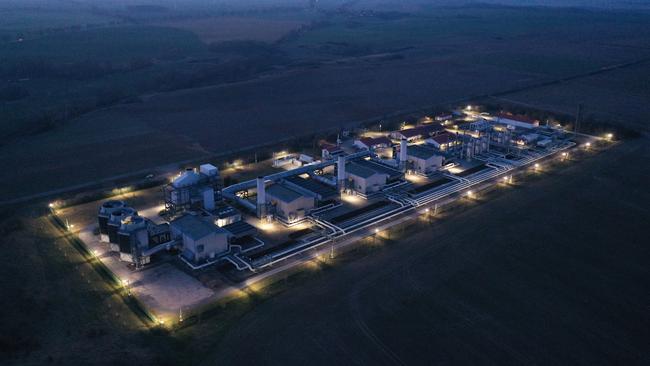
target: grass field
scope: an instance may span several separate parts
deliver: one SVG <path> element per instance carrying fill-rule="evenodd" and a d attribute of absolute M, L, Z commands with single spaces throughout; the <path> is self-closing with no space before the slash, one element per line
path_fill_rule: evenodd
<path fill-rule="evenodd" d="M 650 358 L 645 342 L 648 336 L 647 296 L 649 250 L 643 243 L 643 223 L 648 217 L 649 194 L 638 190 L 639 184 L 649 172 L 645 161 L 649 158 L 648 139 L 628 142 L 601 155 L 567 168 L 545 173 L 542 179 L 525 182 L 513 190 L 499 193 L 434 222 L 430 229 L 407 231 L 396 240 L 385 240 L 380 249 L 370 250 L 364 258 L 323 271 L 318 278 L 258 305 L 238 322 L 204 364 L 270 363 L 279 360 L 292 364 L 331 364 L 335 363 L 390 364 L 480 363 L 485 364 L 535 363 L 540 364 L 646 364 Z M 248 342 L 257 343 L 257 347 L 247 347 Z M 616 212 L 615 218 L 604 212 Z"/>
<path fill-rule="evenodd" d="M 130 61 L 135 58 L 146 57 L 157 59 L 168 59 L 204 51 L 204 45 L 190 32 L 162 27 L 139 26 L 124 26 L 122 27 L 93 29 L 81 32 L 61 33 L 23 42 L 8 43 L 0 46 L 0 59 L 4 65 L 46 57 L 50 62 L 57 63 L 77 62 L 81 60 L 85 60 L 116 63 L 117 64 Z"/>
<path fill-rule="evenodd" d="M 117 22 L 121 19 L 104 14 L 94 13 L 90 7 L 75 3 L 62 1 L 54 3 L 43 0 L 5 0 L 0 5 L 0 43 L 11 42 L 21 38 L 29 39 L 38 37 L 50 32 L 98 26 Z"/>
<path fill-rule="evenodd" d="M 515 8 L 471 6 L 447 7 L 432 6 L 429 12 L 419 12 L 412 16 L 407 14 L 394 20 L 367 19 L 343 17 L 328 19 L 331 23 L 308 33 L 294 41 L 298 44 L 308 46 L 319 43 L 332 42 L 368 45 L 381 48 L 428 44 L 453 39 L 462 45 L 469 40 L 473 46 L 482 41 L 499 40 L 506 41 L 526 38 L 576 40 L 589 41 L 590 35 L 585 34 L 586 27 L 598 27 L 604 31 L 601 37 L 624 39 L 631 34 L 630 30 L 635 29 L 635 39 L 646 38 L 649 32 L 645 26 L 648 14 L 622 13 L 617 17 L 611 17 L 605 13 L 570 10 L 559 11 L 552 8 Z"/>
<path fill-rule="evenodd" d="M 578 102 L 583 104 L 585 118 L 593 120 L 607 121 L 648 133 L 650 126 L 646 117 L 650 114 L 650 107 L 646 102 L 650 96 L 650 90 L 646 81 L 650 75 L 650 62 L 622 70 L 618 70 L 606 75 L 599 75 L 558 85 L 554 85 L 532 90 L 505 95 L 499 99 L 542 109 L 553 110 L 563 113 L 575 113 Z"/>
<path fill-rule="evenodd" d="M 5 214 L 2 219 L 3 247 L 15 254 L 11 264 L 3 266 L 1 288 L 7 306 L 0 319 L 14 337 L 1 339 L 5 364 L 110 364 L 128 358 L 144 365 L 161 365 L 272 363 L 280 359 L 289 364 L 373 363 L 479 363 L 606 364 L 622 362 L 629 365 L 646 364 L 650 358 L 645 345 L 650 320 L 646 315 L 648 271 L 646 264 L 650 253 L 641 241 L 650 195 L 640 187 L 648 171 L 648 139 L 630 140 L 600 154 L 545 170 L 541 175 L 529 177 L 508 188 L 499 189 L 445 212 L 430 225 L 424 221 L 362 244 L 359 248 L 264 289 L 254 289 L 215 309 L 192 326 L 170 333 L 144 330 L 90 268 L 41 218 L 42 210 L 24 210 L 18 216 L 20 223 Z M 602 212 L 617 212 L 615 218 Z M 39 270 L 23 271 L 24 266 Z"/>
<path fill-rule="evenodd" d="M 348 21 L 335 17 L 329 25 L 318 26 L 254 56 L 242 54 L 241 60 L 224 66 L 217 61 L 190 64 L 173 62 L 89 82 L 70 82 L 70 93 L 88 99 L 106 82 L 124 88 L 126 94 L 137 94 L 149 88 L 151 80 L 179 80 L 183 86 L 195 84 L 205 86 L 155 94 L 142 98 L 142 102 L 115 106 L 52 127 L 45 132 L 2 147 L 0 161 L 17 162 L 28 168 L 19 176 L 0 184 L 7 193 L 26 194 L 83 182 L 90 176 L 102 178 L 186 159 L 270 142 L 361 121 L 385 119 L 392 113 L 423 110 L 432 105 L 447 105 L 464 98 L 523 88 L 536 83 L 597 70 L 602 67 L 650 57 L 650 49 L 645 48 L 647 30 L 639 29 L 642 15 L 624 13 L 621 17 L 630 23 L 612 24 L 602 13 L 571 10 L 581 20 L 593 18 L 595 24 L 606 24 L 605 29 L 595 37 L 586 21 L 568 24 L 567 15 L 557 10 L 534 11 L 508 8 L 502 18 L 494 16 L 498 9 L 471 8 L 444 9 L 438 14 L 384 21 L 376 19 L 355 19 L 356 28 L 345 28 Z M 648 123 L 642 113 L 636 113 L 629 107 L 641 103 L 648 87 L 643 81 L 644 64 L 628 70 L 619 70 L 551 87 L 521 91 L 521 98 L 516 94 L 503 96 L 518 103 L 531 103 L 545 110 L 561 105 L 561 113 L 573 114 L 578 103 L 584 103 L 586 113 L 595 115 L 596 104 L 608 107 L 604 121 L 644 127 Z M 96 149 L 102 141 L 118 146 L 129 146 L 135 140 L 132 131 L 162 144 L 147 154 L 131 154 L 124 164 L 113 163 L 120 150 Z M 72 151 L 83 151 L 93 164 L 104 168 L 87 173 L 64 174 L 75 164 L 63 161 Z M 29 114 L 39 110 L 30 96 L 12 109 Z M 34 95 L 54 103 L 64 98 L 65 93 L 55 92 L 48 96 L 51 85 Z M 66 179 L 54 182 L 42 178 L 53 174 L 64 175 Z M 366 47 L 369 40 L 384 41 L 382 48 Z M 512 26 L 512 33 L 505 37 L 495 36 Z M 528 26 L 523 20 L 530 12 L 533 19 Z M 561 88 L 557 93 L 544 93 L 548 88 Z M 174 34 L 190 37 L 191 33 L 170 31 Z M 603 84 L 591 83 L 591 79 L 603 79 Z M 440 36 L 426 32 L 442 29 Z M 537 24 L 547 22 L 550 27 L 538 28 Z M 466 17 L 454 16 L 465 9 Z M 378 57 L 364 57 L 375 52 L 380 52 Z M 402 40 L 391 45 L 391 37 Z M 617 91 L 610 94 L 608 83 Z M 419 37 L 409 37 L 407 32 L 413 32 Z M 336 44 L 342 39 L 348 40 L 346 44 Z M 35 86 L 46 82 L 33 80 Z"/>
<path fill-rule="evenodd" d="M 108 364 L 117 360 L 126 352 L 134 352 L 131 357 L 145 359 L 152 356 L 146 351 L 135 352 L 143 326 L 123 304 L 117 295 L 112 293 L 103 281 L 49 222 L 46 218 L 38 218 L 43 212 L 27 210 L 18 215 L 3 213 L 2 224 L 3 237 L 2 244 L 3 249 L 14 253 L 16 260 L 4 263 L 1 269 L 3 304 L 14 303 L 1 313 L 0 322 L 4 330 L 0 340 L 0 360 L 5 364 L 45 364 L 55 362 L 69 364 Z"/>
<path fill-rule="evenodd" d="M 132 362 L 143 365 L 224 364 L 419 364 L 648 364 L 650 252 L 645 242 L 650 203 L 646 182 L 650 172 L 650 139 L 642 137 L 625 142 L 606 152 L 485 197 L 435 221 L 431 227 L 423 223 L 383 239 L 264 290 L 249 291 L 192 326 L 173 333 L 146 329 L 43 216 L 47 201 L 3 209 L 0 218 L 0 246 L 5 254 L 1 267 L 0 363 L 10 365 L 110 365 Z M 364 120 L 388 120 L 387 115 L 515 88 L 524 88 L 491 100 L 573 114 L 578 103 L 584 104 L 585 118 L 648 132 L 648 62 L 544 87 L 525 88 L 529 85 L 650 56 L 648 13 L 568 9 L 473 6 L 452 8 L 432 7 L 420 15 L 389 20 L 339 15 L 273 47 L 287 59 L 242 73 L 242 78 L 221 78 L 238 70 L 232 65 L 222 69 L 221 59 L 187 64 L 182 58 L 206 57 L 204 42 L 192 32 L 160 27 L 119 27 L 48 33 L 49 41 L 28 37 L 20 44 L 0 44 L 0 58 L 16 62 L 52 53 L 51 59 L 62 66 L 85 58 L 126 63 L 133 57 L 158 58 L 152 67 L 83 80 L 29 78 L 27 99 L 0 103 L 1 132 L 18 131 L 31 111 L 59 110 L 75 100 L 95 100 L 94 91 L 117 87 L 133 95 L 145 94 L 139 102 L 108 107 L 34 131 L 1 141 L 0 150 L 0 190 L 9 199 L 193 158 Z M 37 20 L 47 27 L 70 26 L 83 21 L 101 24 L 110 19 L 72 15 L 60 21 L 59 15 L 42 13 Z M 161 91 L 151 80 L 199 79 L 206 83 L 179 91 Z M 0 37 L 27 26 L 19 14 L 3 18 L 0 6 Z M 137 0 L 120 0 L 121 13 Z M 362 57 L 376 53 L 392 55 L 387 59 Z"/>
<path fill-rule="evenodd" d="M 243 40 L 250 40 L 268 42 L 273 42 L 280 39 L 291 31 L 297 29 L 303 25 L 308 24 L 308 18 L 300 19 L 280 19 L 253 17 L 214 17 L 212 18 L 193 19 L 170 21 L 159 23 L 160 26 L 181 29 L 190 31 L 197 35 L 203 42 L 208 43 Z"/>

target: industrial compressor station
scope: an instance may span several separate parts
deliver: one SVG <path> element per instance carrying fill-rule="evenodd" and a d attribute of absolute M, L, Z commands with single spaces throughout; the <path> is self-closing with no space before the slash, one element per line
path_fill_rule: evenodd
<path fill-rule="evenodd" d="M 340 138 L 334 143 L 323 145 L 320 158 L 299 154 L 287 154 L 275 158 L 273 165 L 282 171 L 223 187 L 219 169 L 211 164 L 185 169 L 160 189 L 165 212 L 162 217 L 144 217 L 123 201 L 111 200 L 101 203 L 98 212 L 99 241 L 120 260 L 140 269 L 154 263 L 158 253 L 175 253 L 193 271 L 220 263 L 230 263 L 238 270 L 255 272 L 301 253 L 342 239 L 369 236 L 380 226 L 385 227 L 397 219 L 427 213 L 441 202 L 473 196 L 475 187 L 512 181 L 512 174 L 519 169 L 537 169 L 542 160 L 556 155 L 567 157 L 569 150 L 581 144 L 588 146 L 590 138 L 565 131 L 561 126 L 545 124 L 525 116 L 503 113 L 491 115 L 469 107 L 424 120 L 414 126 L 394 131 L 379 131 Z"/>

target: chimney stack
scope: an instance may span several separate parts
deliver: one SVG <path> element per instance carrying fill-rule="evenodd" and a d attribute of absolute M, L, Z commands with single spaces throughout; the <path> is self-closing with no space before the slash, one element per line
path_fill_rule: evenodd
<path fill-rule="evenodd" d="M 345 157 L 343 156 L 338 156 L 337 165 L 337 184 L 339 191 L 340 192 L 344 192 L 343 191 L 345 187 Z"/>
<path fill-rule="evenodd" d="M 257 216 L 262 219 L 266 214 L 266 204 L 265 185 L 265 181 L 264 177 L 258 176 L 256 181 L 257 183 Z"/>
<path fill-rule="evenodd" d="M 408 159 L 407 150 L 408 147 L 406 139 L 402 138 L 400 142 L 400 147 L 399 160 L 400 168 L 404 171 L 406 167 L 406 163 Z"/>

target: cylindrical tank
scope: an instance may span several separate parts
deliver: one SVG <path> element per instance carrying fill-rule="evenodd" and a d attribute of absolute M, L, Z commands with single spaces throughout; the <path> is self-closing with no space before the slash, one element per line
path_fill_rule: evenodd
<path fill-rule="evenodd" d="M 337 162 L 337 185 L 340 193 L 341 192 L 345 189 L 344 182 L 345 184 L 345 157 L 343 156 L 339 156 Z"/>
<path fill-rule="evenodd" d="M 402 168 L 402 170 L 406 168 L 406 162 L 408 159 L 408 155 L 407 150 L 408 146 L 407 141 L 406 139 L 402 138 L 400 142 L 400 147 L 399 160 L 400 168 Z"/>

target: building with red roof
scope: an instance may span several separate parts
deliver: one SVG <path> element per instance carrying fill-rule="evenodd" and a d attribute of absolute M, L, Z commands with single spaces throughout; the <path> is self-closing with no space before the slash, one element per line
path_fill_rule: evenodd
<path fill-rule="evenodd" d="M 451 146 L 452 146 L 458 142 L 458 140 L 455 135 L 451 133 L 446 132 L 441 134 L 431 137 L 425 140 L 426 144 L 434 147 L 439 150 L 445 150 Z"/>
<path fill-rule="evenodd" d="M 391 137 L 399 140 L 404 139 L 408 141 L 413 141 L 422 139 L 430 137 L 440 133 L 444 131 L 444 127 L 438 123 L 432 123 L 430 124 L 422 125 L 414 128 L 391 132 Z"/>
<path fill-rule="evenodd" d="M 380 148 L 384 148 L 392 146 L 392 142 L 389 138 L 385 136 L 375 138 L 367 137 L 356 139 L 353 145 L 361 149 L 370 150 Z"/>
<path fill-rule="evenodd" d="M 539 121 L 530 117 L 522 115 L 517 115 L 510 113 L 500 113 L 496 115 L 496 122 L 502 123 L 508 125 L 516 127 L 526 128 L 530 129 L 539 126 Z"/>

